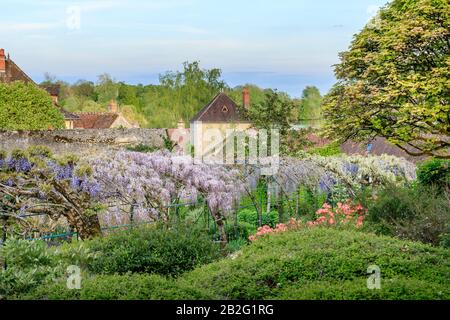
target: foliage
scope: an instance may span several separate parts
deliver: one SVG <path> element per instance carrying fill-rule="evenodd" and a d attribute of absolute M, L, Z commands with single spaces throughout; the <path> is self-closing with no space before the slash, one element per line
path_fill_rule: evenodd
<path fill-rule="evenodd" d="M 95 87 L 95 94 L 96 94 L 98 98 L 98 102 L 104 104 L 108 103 L 112 100 L 116 100 L 119 93 L 119 87 L 116 81 L 108 74 L 103 74 L 98 77 L 98 82 L 96 86 Z"/>
<path fill-rule="evenodd" d="M 129 146 L 126 148 L 128 151 L 146 153 L 151 153 L 157 151 L 159 148 L 152 146 L 147 145 L 140 143 L 142 144 L 140 144 L 133 146 Z"/>
<path fill-rule="evenodd" d="M 61 88 L 59 100 L 61 105 L 67 110 L 73 112 L 107 112 L 110 99 L 116 99 L 120 107 L 120 111 L 131 123 L 139 123 L 141 127 L 160 128 L 174 128 L 180 119 L 188 121 L 220 92 L 223 91 L 233 99 L 237 104 L 241 106 L 243 85 L 231 89 L 222 78 L 222 71 L 216 68 L 208 69 L 203 69 L 198 61 L 183 63 L 182 70 L 174 72 L 169 71 L 160 75 L 159 84 L 155 85 L 132 85 L 121 82 L 117 82 L 108 74 L 100 75 L 96 83 L 84 80 L 79 80 L 73 85 L 57 80 L 53 77 L 49 77 L 43 84 L 59 84 Z M 249 89 L 252 103 L 257 104 L 262 103 L 265 99 L 265 95 L 271 91 L 267 89 L 263 89 L 251 84 L 246 84 L 245 88 Z M 290 100 L 286 93 L 282 95 Z"/>
<path fill-rule="evenodd" d="M 0 296 L 8 297 L 27 292 L 33 288 L 62 274 L 61 270 L 57 265 L 55 256 L 48 251 L 44 242 L 40 241 L 30 241 L 15 239 L 8 239 L 3 246 L 0 247 L 0 259 L 7 268 L 0 270 Z"/>
<path fill-rule="evenodd" d="M 262 89 L 255 85 L 250 84 L 246 84 L 244 85 L 236 86 L 235 88 L 226 91 L 230 98 L 238 104 L 238 106 L 242 106 L 243 102 L 243 100 L 242 102 L 243 97 L 242 93 L 244 89 L 248 89 L 251 100 L 250 102 L 253 104 L 259 104 L 263 103 L 266 98 L 266 94 L 270 92 L 270 89 Z"/>
<path fill-rule="evenodd" d="M 339 143 L 333 142 L 335 143 L 331 143 L 324 146 L 311 148 L 306 151 L 309 153 L 315 155 L 319 155 L 324 157 L 335 156 L 342 154 L 341 147 Z"/>
<path fill-rule="evenodd" d="M 270 299 L 281 297 L 286 299 L 295 298 L 300 292 L 294 288 L 304 288 L 311 291 L 304 293 L 310 299 L 320 299 L 323 294 L 321 290 L 325 283 L 346 283 L 347 292 L 332 285 L 333 291 L 328 291 L 327 297 L 333 299 L 354 299 L 355 297 L 367 299 L 405 299 L 418 297 L 432 299 L 448 299 L 450 293 L 448 283 L 449 252 L 443 249 L 434 248 L 420 243 L 409 242 L 352 231 L 340 230 L 329 228 L 304 228 L 296 231 L 283 232 L 269 237 L 264 237 L 246 248 L 234 259 L 225 259 L 197 269 L 187 274 L 179 281 L 188 283 L 197 288 L 201 288 L 214 292 L 216 299 Z M 367 277 L 366 270 L 371 265 L 380 266 L 382 277 L 381 290 L 369 290 L 366 285 Z"/>
<path fill-rule="evenodd" d="M 295 106 L 294 103 L 285 96 L 276 91 L 270 90 L 266 94 L 265 100 L 257 104 L 253 103 L 248 110 L 243 108 L 244 115 L 253 123 L 253 125 L 257 128 L 269 130 L 278 128 L 281 138 L 285 138 L 290 130 L 291 126 L 289 119 Z"/>
<path fill-rule="evenodd" d="M 450 160 L 431 159 L 431 160 L 426 161 L 419 165 L 417 171 L 417 177 L 418 181 L 421 185 L 428 186 L 435 186 L 443 190 L 450 190 Z"/>
<path fill-rule="evenodd" d="M 114 232 L 107 237 L 95 239 L 88 244 L 91 251 L 99 255 L 88 267 L 93 273 L 102 274 L 124 274 L 128 272 L 139 273 L 152 273 L 171 276 L 177 276 L 199 265 L 211 262 L 219 258 L 221 254 L 219 246 L 211 241 L 207 234 L 192 225 L 176 225 L 169 227 L 158 225 L 154 226 L 145 226 L 126 231 Z"/>
<path fill-rule="evenodd" d="M 27 84 L 20 82 L 16 82 L 9 84 L 0 83 L 0 129 L 13 130 L 39 130 L 56 129 L 64 127 L 64 123 L 63 118 L 58 109 L 54 106 L 50 97 L 45 91 L 33 84 Z"/>
<path fill-rule="evenodd" d="M 165 278 L 161 276 L 152 274 L 127 274 L 123 275 L 96 275 L 82 280 L 82 286 L 81 290 L 67 290 L 65 283 L 59 282 L 50 283 L 40 287 L 22 296 L 21 299 L 54 300 L 159 300 L 172 300 L 179 299 L 188 300 L 197 299 L 201 300 L 211 298 L 211 294 L 201 288 L 197 289 Z"/>
<path fill-rule="evenodd" d="M 364 233 L 357 231 L 317 227 L 319 228 L 301 228 L 262 238 L 227 258 L 197 268 L 174 279 L 166 279 L 157 275 L 135 274 L 113 275 L 96 275 L 83 279 L 81 290 L 68 290 L 63 282 L 47 283 L 19 297 L 29 299 L 95 299 L 99 300 L 134 299 L 309 299 L 447 299 L 450 297 L 448 274 L 449 262 L 449 251 L 441 248 L 434 248 L 423 244 Z M 367 268 L 371 265 L 378 265 L 381 270 L 381 290 L 371 290 L 367 289 Z"/>
<path fill-rule="evenodd" d="M 254 226 L 258 226 L 259 224 L 258 219 L 258 215 L 256 211 L 257 210 L 248 209 L 244 209 L 240 211 L 239 210 L 237 217 L 238 221 L 241 222 L 245 222 L 250 224 Z M 262 215 L 262 225 L 267 225 L 271 227 L 275 227 L 277 223 L 278 225 L 279 220 L 279 216 L 277 211 L 272 211 L 268 212 L 263 212 Z"/>
<path fill-rule="evenodd" d="M 443 236 L 447 234 L 450 217 L 450 200 L 448 194 L 443 194 L 438 190 L 431 188 L 401 188 L 389 186 L 377 193 L 376 199 L 368 202 L 369 211 L 367 215 L 367 222 L 372 229 L 383 234 L 396 236 L 405 239 L 409 239 L 437 245 L 441 242 Z"/>
<path fill-rule="evenodd" d="M 302 97 L 300 103 L 300 109 L 298 117 L 298 120 L 302 121 L 303 120 L 319 120 L 322 116 L 321 111 L 322 97 L 320 93 L 319 89 L 313 86 L 308 86 L 303 90 Z"/>
<path fill-rule="evenodd" d="M 363 140 L 377 136 L 382 136 L 412 155 L 430 155 L 443 158 L 449 158 L 450 108 L 450 86 L 448 81 L 450 68 L 450 24 L 450 7 L 447 0 L 394 0 L 382 9 L 377 19 L 369 24 L 354 38 L 349 51 L 340 54 L 341 62 L 334 70 L 339 81 L 326 98 L 324 110 L 326 120 L 326 135 L 334 139 L 338 136 L 342 140 L 357 138 Z"/>
<path fill-rule="evenodd" d="M 165 149 L 166 149 L 171 152 L 172 152 L 177 145 L 178 144 L 174 142 L 169 138 L 170 137 L 162 136 L 164 144 Z"/>

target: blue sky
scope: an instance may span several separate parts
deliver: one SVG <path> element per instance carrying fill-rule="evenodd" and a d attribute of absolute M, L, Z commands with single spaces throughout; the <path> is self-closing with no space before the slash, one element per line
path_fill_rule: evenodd
<path fill-rule="evenodd" d="M 45 71 L 69 83 L 79 79 L 95 80 L 97 75 L 107 72 L 117 80 L 132 83 L 158 83 L 158 74 L 170 70 L 179 70 L 184 61 L 199 60 L 204 68 L 222 68 L 224 79 L 232 86 L 248 83 L 279 89 L 297 97 L 306 85 L 316 85 L 324 94 L 335 81 L 332 66 L 338 62 L 338 52 L 346 50 L 352 38 L 387 0 L 221 0 L 85 0 L 81 1 L 31 0 L 2 0 L 0 15 L 0 44 L 23 69 L 36 81 L 42 81 Z"/>

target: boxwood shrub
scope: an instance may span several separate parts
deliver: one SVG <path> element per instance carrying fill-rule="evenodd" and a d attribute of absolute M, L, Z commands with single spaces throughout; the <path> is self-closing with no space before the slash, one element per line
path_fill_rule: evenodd
<path fill-rule="evenodd" d="M 144 226 L 126 231 L 117 231 L 104 238 L 98 238 L 90 241 L 89 247 L 92 252 L 97 254 L 97 258 L 89 265 L 89 269 L 92 273 L 103 274 L 122 274 L 130 272 L 137 273 L 152 273 L 171 276 L 176 276 L 197 266 L 211 262 L 221 257 L 221 252 L 218 244 L 213 242 L 206 232 L 197 228 L 193 225 L 178 224 L 169 228 L 163 225 Z"/>
<path fill-rule="evenodd" d="M 247 300 L 260 299 L 439 299 L 448 300 L 450 296 L 450 282 L 449 277 L 450 263 L 448 250 L 424 244 L 350 230 L 339 230 L 328 228 L 305 229 L 270 235 L 257 240 L 232 256 L 197 268 L 176 278 L 165 278 L 154 275 L 133 274 L 97 276 L 84 280 L 81 291 L 70 291 L 65 288 L 65 283 L 57 283 L 40 287 L 24 298 L 41 299 L 243 299 Z M 377 265 L 381 271 L 381 289 L 367 289 L 367 268 L 371 265 Z"/>
<path fill-rule="evenodd" d="M 44 285 L 22 296 L 21 299 L 34 300 L 133 300 L 160 300 L 181 299 L 185 300 L 192 299 L 210 299 L 212 295 L 205 290 L 195 288 L 177 283 L 171 279 L 167 279 L 159 275 L 139 274 L 125 274 L 121 275 L 96 275 L 82 280 L 82 285 L 80 290 L 68 290 L 65 282 L 56 282 Z"/>
<path fill-rule="evenodd" d="M 415 299 L 450 299 L 450 283 L 448 275 L 450 268 L 449 251 L 442 248 L 436 248 L 429 245 L 355 231 L 338 230 L 326 228 L 316 228 L 271 235 L 263 238 L 244 248 L 239 256 L 233 259 L 226 259 L 198 268 L 179 279 L 178 283 L 188 284 L 196 288 L 202 288 L 214 293 L 216 299 L 272 299 L 276 298 L 291 299 L 305 298 L 310 299 Z M 367 290 L 367 268 L 371 265 L 378 265 L 381 270 L 381 290 Z M 324 292 L 329 284 L 328 293 Z"/>

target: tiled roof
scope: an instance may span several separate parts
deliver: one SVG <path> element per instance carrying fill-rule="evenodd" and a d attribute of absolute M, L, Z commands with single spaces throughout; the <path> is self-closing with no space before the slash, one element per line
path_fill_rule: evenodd
<path fill-rule="evenodd" d="M 52 96 L 59 96 L 60 92 L 60 85 L 58 84 L 55 84 L 51 85 L 44 85 L 40 87 L 45 90 Z"/>
<path fill-rule="evenodd" d="M 16 81 L 22 81 L 26 83 L 35 83 L 27 74 L 16 65 L 12 59 L 6 57 L 5 62 L 5 72 L 0 74 L 0 82 L 6 83 L 10 83 Z M 47 91 L 51 95 L 55 95 L 55 96 L 59 95 L 60 87 L 59 85 L 53 85 L 49 86 L 42 86 L 41 88 Z M 69 112 L 58 106 L 57 106 L 63 115 L 65 120 L 74 120 L 79 118 L 79 117 Z"/>
<path fill-rule="evenodd" d="M 58 106 L 60 111 L 63 115 L 65 120 L 79 120 L 80 118 L 79 116 L 75 114 L 65 110 L 57 105 Z"/>
<path fill-rule="evenodd" d="M 74 121 L 74 128 L 95 129 L 109 129 L 119 116 L 118 114 L 114 113 L 81 113 L 76 114 L 80 119 Z"/>
<path fill-rule="evenodd" d="M 371 146 L 370 154 L 375 155 L 381 155 L 386 154 L 404 158 L 412 162 L 417 162 L 425 159 L 428 157 L 424 156 L 419 157 L 417 156 L 412 156 L 398 147 L 392 144 L 385 139 L 386 138 L 378 137 L 370 142 Z M 351 141 L 348 141 L 341 146 L 342 151 L 347 154 L 361 154 L 359 155 L 367 154 L 368 148 L 368 143 L 359 143 Z M 408 151 L 417 151 L 410 148 Z"/>
<path fill-rule="evenodd" d="M 341 145 L 341 151 L 348 155 L 365 155 L 369 154 L 374 155 L 381 155 L 385 154 L 394 156 L 404 158 L 412 162 L 418 162 L 427 158 L 426 156 L 419 157 L 410 155 L 406 152 L 394 145 L 388 142 L 385 138 L 379 137 L 370 142 L 371 145 L 370 152 L 368 152 L 368 143 L 360 143 L 353 141 L 347 141 Z M 313 133 L 307 134 L 307 138 L 312 144 L 311 148 L 318 147 L 322 147 L 327 144 L 331 143 L 331 141 L 320 137 Z M 409 151 L 415 151 L 410 148 Z"/>
<path fill-rule="evenodd" d="M 11 82 L 18 81 L 22 81 L 26 83 L 30 83 L 28 82 L 34 83 L 34 81 L 23 71 L 10 59 L 8 57 L 5 62 L 6 66 L 5 71 L 7 72 L 3 73 L 0 73 L 0 82 L 10 83 Z"/>
<path fill-rule="evenodd" d="M 212 101 L 199 111 L 195 117 L 190 121 L 193 122 L 197 121 L 208 122 L 244 122 L 245 120 L 239 113 L 239 109 L 235 102 L 224 93 L 219 93 Z"/>

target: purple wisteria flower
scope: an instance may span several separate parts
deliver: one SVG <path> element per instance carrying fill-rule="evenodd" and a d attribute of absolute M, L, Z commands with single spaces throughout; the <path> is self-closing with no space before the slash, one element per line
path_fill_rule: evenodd
<path fill-rule="evenodd" d="M 13 157 L 10 157 L 7 161 L 7 165 L 9 169 L 13 170 L 20 173 L 21 172 L 28 172 L 32 169 L 32 165 L 28 159 L 23 157 L 17 159 Z"/>

